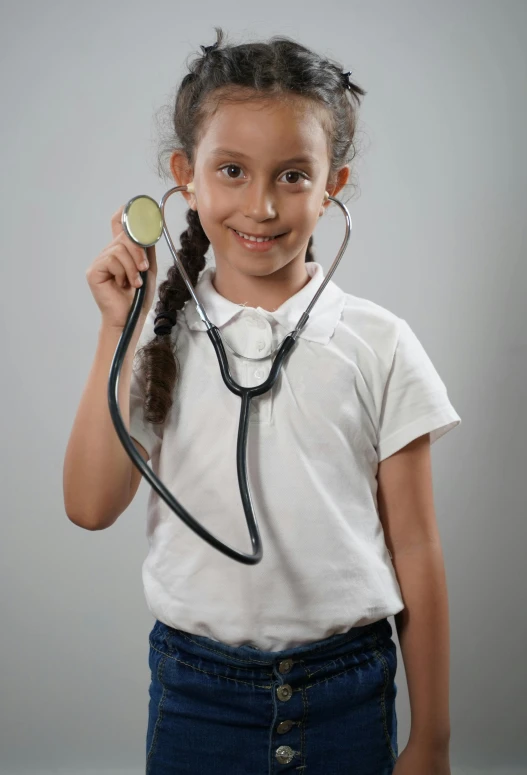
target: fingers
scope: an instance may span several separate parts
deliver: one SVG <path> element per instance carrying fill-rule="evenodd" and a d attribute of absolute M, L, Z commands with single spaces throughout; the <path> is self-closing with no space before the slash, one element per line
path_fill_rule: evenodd
<path fill-rule="evenodd" d="M 105 257 L 106 265 L 107 270 L 115 276 L 117 284 L 124 288 L 128 282 L 130 286 L 139 287 L 143 284 L 140 276 L 140 272 L 145 270 L 138 267 L 137 256 L 130 253 L 126 244 L 119 242 L 112 247 L 107 253 Z"/>
<path fill-rule="evenodd" d="M 115 239 L 118 235 L 125 230 L 122 225 L 122 216 L 125 206 L 123 205 L 112 215 L 111 220 L 111 225 L 112 235 Z"/>

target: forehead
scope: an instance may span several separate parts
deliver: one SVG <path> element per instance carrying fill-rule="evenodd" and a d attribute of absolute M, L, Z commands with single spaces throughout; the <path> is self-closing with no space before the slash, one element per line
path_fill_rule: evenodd
<path fill-rule="evenodd" d="M 312 156 L 322 162 L 327 158 L 327 140 L 320 114 L 321 110 L 311 102 L 293 94 L 285 99 L 267 99 L 221 100 L 205 122 L 205 129 L 198 144 L 197 153 L 198 157 L 212 156 L 217 148 L 230 149 L 251 158 L 283 159 L 303 154 Z"/>

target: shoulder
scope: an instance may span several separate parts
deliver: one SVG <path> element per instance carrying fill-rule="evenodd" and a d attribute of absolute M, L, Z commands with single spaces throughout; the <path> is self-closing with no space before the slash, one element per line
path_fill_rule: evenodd
<path fill-rule="evenodd" d="M 349 293 L 343 292 L 344 301 L 339 328 L 341 329 L 343 334 L 356 340 L 365 354 L 369 354 L 371 358 L 389 364 L 393 359 L 401 331 L 405 321 L 388 309 L 369 299 Z"/>
<path fill-rule="evenodd" d="M 376 328 L 381 328 L 384 332 L 392 330 L 397 331 L 400 319 L 396 314 L 372 300 L 349 293 L 343 291 L 344 299 L 344 314 L 357 325 Z"/>
<path fill-rule="evenodd" d="M 370 300 L 347 293 L 341 318 L 341 324 L 344 334 L 348 336 L 348 350 L 353 347 L 352 352 L 357 353 L 360 366 L 385 382 L 390 378 L 392 387 L 403 389 L 416 380 L 427 381 L 430 390 L 444 390 L 445 386 L 438 374 L 425 347 L 413 329 L 407 321 L 386 308 Z M 350 340 L 355 340 L 355 345 L 349 345 Z"/>

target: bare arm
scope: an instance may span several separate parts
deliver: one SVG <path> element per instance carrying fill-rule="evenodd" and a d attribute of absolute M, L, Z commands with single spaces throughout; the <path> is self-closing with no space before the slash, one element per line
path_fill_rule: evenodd
<path fill-rule="evenodd" d="M 450 735 L 449 700 L 449 623 L 446 579 L 439 533 L 436 522 L 433 497 L 429 434 L 425 434 L 379 464 L 379 509 L 387 544 L 393 556 L 393 564 L 406 608 L 394 617 L 403 656 L 411 706 L 411 730 L 409 742 L 429 751 L 448 751 Z"/>
<path fill-rule="evenodd" d="M 121 333 L 120 329 L 101 325 L 95 357 L 76 415 L 66 452 L 63 470 L 63 486 L 65 510 L 69 519 L 75 524 L 89 530 L 103 529 L 113 524 L 133 499 L 141 480 L 141 474 L 129 457 L 122 445 L 112 421 L 107 399 L 108 381 L 111 364 Z M 138 339 L 142 329 L 141 321 L 139 321 L 127 351 L 119 377 L 119 406 L 125 427 L 129 430 L 129 400 L 133 359 Z M 149 457 L 143 447 L 134 440 L 136 447 L 147 461 Z"/>

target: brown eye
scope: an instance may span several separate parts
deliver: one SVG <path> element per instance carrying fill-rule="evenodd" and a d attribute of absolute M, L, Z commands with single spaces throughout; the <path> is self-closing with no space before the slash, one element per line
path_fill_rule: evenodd
<path fill-rule="evenodd" d="M 221 168 L 222 172 L 224 170 L 240 170 L 241 168 L 237 165 L 236 165 L 231 164 Z M 232 177 L 231 175 L 227 175 L 232 179 L 236 179 L 236 177 Z"/>
<path fill-rule="evenodd" d="M 304 173 L 300 171 L 292 170 L 290 170 L 285 173 L 284 173 L 282 177 L 289 176 L 300 176 L 301 180 L 302 179 L 308 180 L 308 176 Z M 286 181 L 294 185 L 295 184 L 301 182 L 299 179 L 291 181 L 292 180 Z"/>

